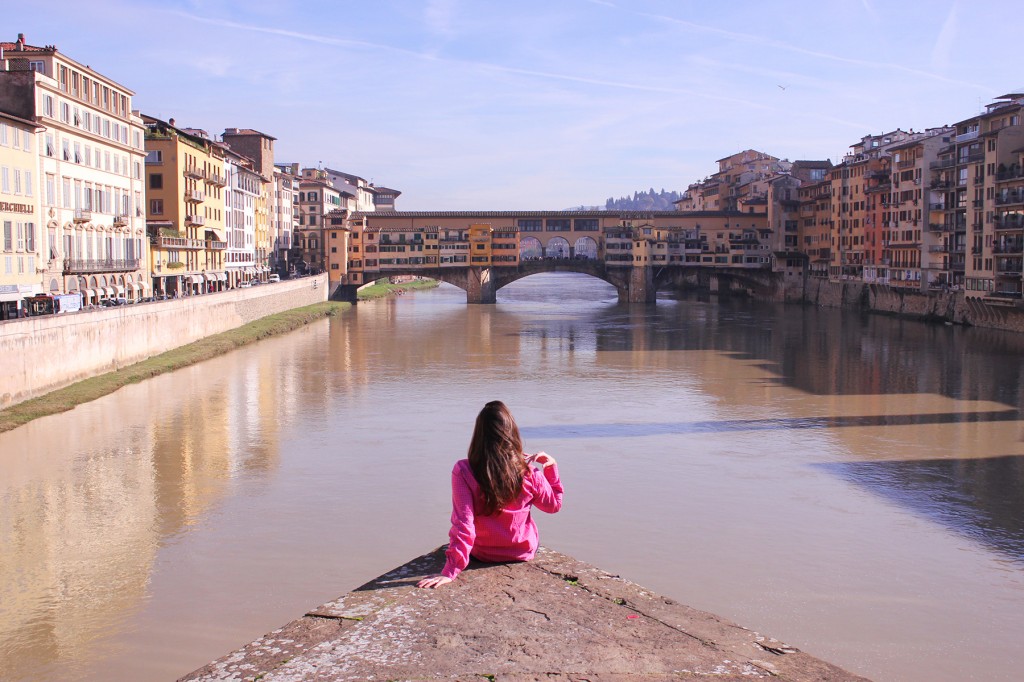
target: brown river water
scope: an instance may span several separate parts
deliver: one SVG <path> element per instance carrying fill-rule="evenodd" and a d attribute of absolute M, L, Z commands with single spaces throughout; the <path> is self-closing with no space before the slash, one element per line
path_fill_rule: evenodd
<path fill-rule="evenodd" d="M 348 314 L 128 388 L 62 415 L 44 418 L 0 437 L 0 680 L 171 680 L 446 541 L 451 464 L 464 456 L 476 411 L 489 399 L 504 399 L 518 419 L 528 451 L 543 449 L 557 457 L 566 489 L 565 506 L 558 516 L 537 515 L 543 543 L 699 608 L 711 611 L 876 680 L 1018 680 L 1024 678 L 1024 427 L 1019 411 L 1024 393 L 1024 337 L 814 308 L 661 298 L 655 306 L 619 306 L 610 286 L 581 275 L 538 275 L 501 290 L 497 306 L 466 306 L 463 292 L 450 287 L 360 305 Z"/>

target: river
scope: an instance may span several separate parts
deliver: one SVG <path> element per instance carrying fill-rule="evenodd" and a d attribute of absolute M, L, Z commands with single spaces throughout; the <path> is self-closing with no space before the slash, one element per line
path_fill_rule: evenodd
<path fill-rule="evenodd" d="M 543 543 L 701 609 L 709 610 L 876 680 L 1018 680 L 1024 657 L 1024 449 L 1021 414 L 1024 339 L 1007 334 L 802 307 L 661 298 L 655 306 L 619 306 L 612 287 L 582 275 L 530 276 L 500 291 L 497 306 L 466 306 L 463 292 L 450 287 L 359 305 L 350 313 L 125 389 L 65 414 L 46 417 L 0 437 L 0 680 L 166 680 L 176 678 L 447 540 L 450 468 L 465 452 L 476 413 L 487 400 L 503 399 L 518 419 L 528 452 L 543 449 L 557 457 L 566 489 L 563 512 L 538 518 Z"/>

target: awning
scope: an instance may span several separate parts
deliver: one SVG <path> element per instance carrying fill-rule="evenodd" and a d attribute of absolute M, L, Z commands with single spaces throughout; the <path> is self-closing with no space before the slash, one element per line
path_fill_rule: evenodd
<path fill-rule="evenodd" d="M 96 291 L 93 289 L 84 289 L 81 293 L 86 300 L 93 299 L 96 295 Z"/>
<path fill-rule="evenodd" d="M 125 288 L 122 286 L 116 286 L 115 289 L 117 297 L 118 296 L 122 298 L 125 292 Z"/>
<path fill-rule="evenodd" d="M 245 274 L 247 274 L 252 276 L 256 275 L 256 273 L 255 268 L 250 267 L 246 267 L 248 268 L 245 268 Z"/>
<path fill-rule="evenodd" d="M 134 292 L 135 290 L 135 284 L 129 281 L 126 285 L 126 290 L 129 292 Z"/>
<path fill-rule="evenodd" d="M 107 296 L 108 297 L 113 297 L 115 294 L 114 289 L 110 287 L 105 287 L 107 288 L 103 288 L 103 295 Z"/>
<path fill-rule="evenodd" d="M 227 280 L 227 275 L 222 272 L 218 272 L 220 273 L 215 273 L 217 280 L 218 280 L 222 282 L 226 282 Z"/>

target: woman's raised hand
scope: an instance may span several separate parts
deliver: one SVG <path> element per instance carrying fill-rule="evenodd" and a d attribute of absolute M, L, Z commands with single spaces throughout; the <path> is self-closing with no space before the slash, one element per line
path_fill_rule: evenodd
<path fill-rule="evenodd" d="M 556 463 L 555 459 L 550 455 L 542 451 L 528 456 L 527 457 L 527 462 L 536 464 L 543 468 L 546 468 Z"/>

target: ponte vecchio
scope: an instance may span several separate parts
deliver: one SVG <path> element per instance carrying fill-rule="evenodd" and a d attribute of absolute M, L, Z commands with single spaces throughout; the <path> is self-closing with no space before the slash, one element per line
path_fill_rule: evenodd
<path fill-rule="evenodd" d="M 408 275 L 431 277 L 465 289 L 468 303 L 495 303 L 497 289 L 530 274 L 555 271 L 578 272 L 596 277 L 615 285 L 621 301 L 652 302 L 659 287 L 678 286 L 687 280 L 715 289 L 719 287 L 764 289 L 791 276 L 803 275 L 803 256 L 784 250 L 785 236 L 769 225 L 765 213 L 711 212 L 570 210 L 566 211 L 399 211 L 328 214 L 321 232 L 324 261 L 335 300 L 354 300 L 358 287 L 385 277 Z"/>

